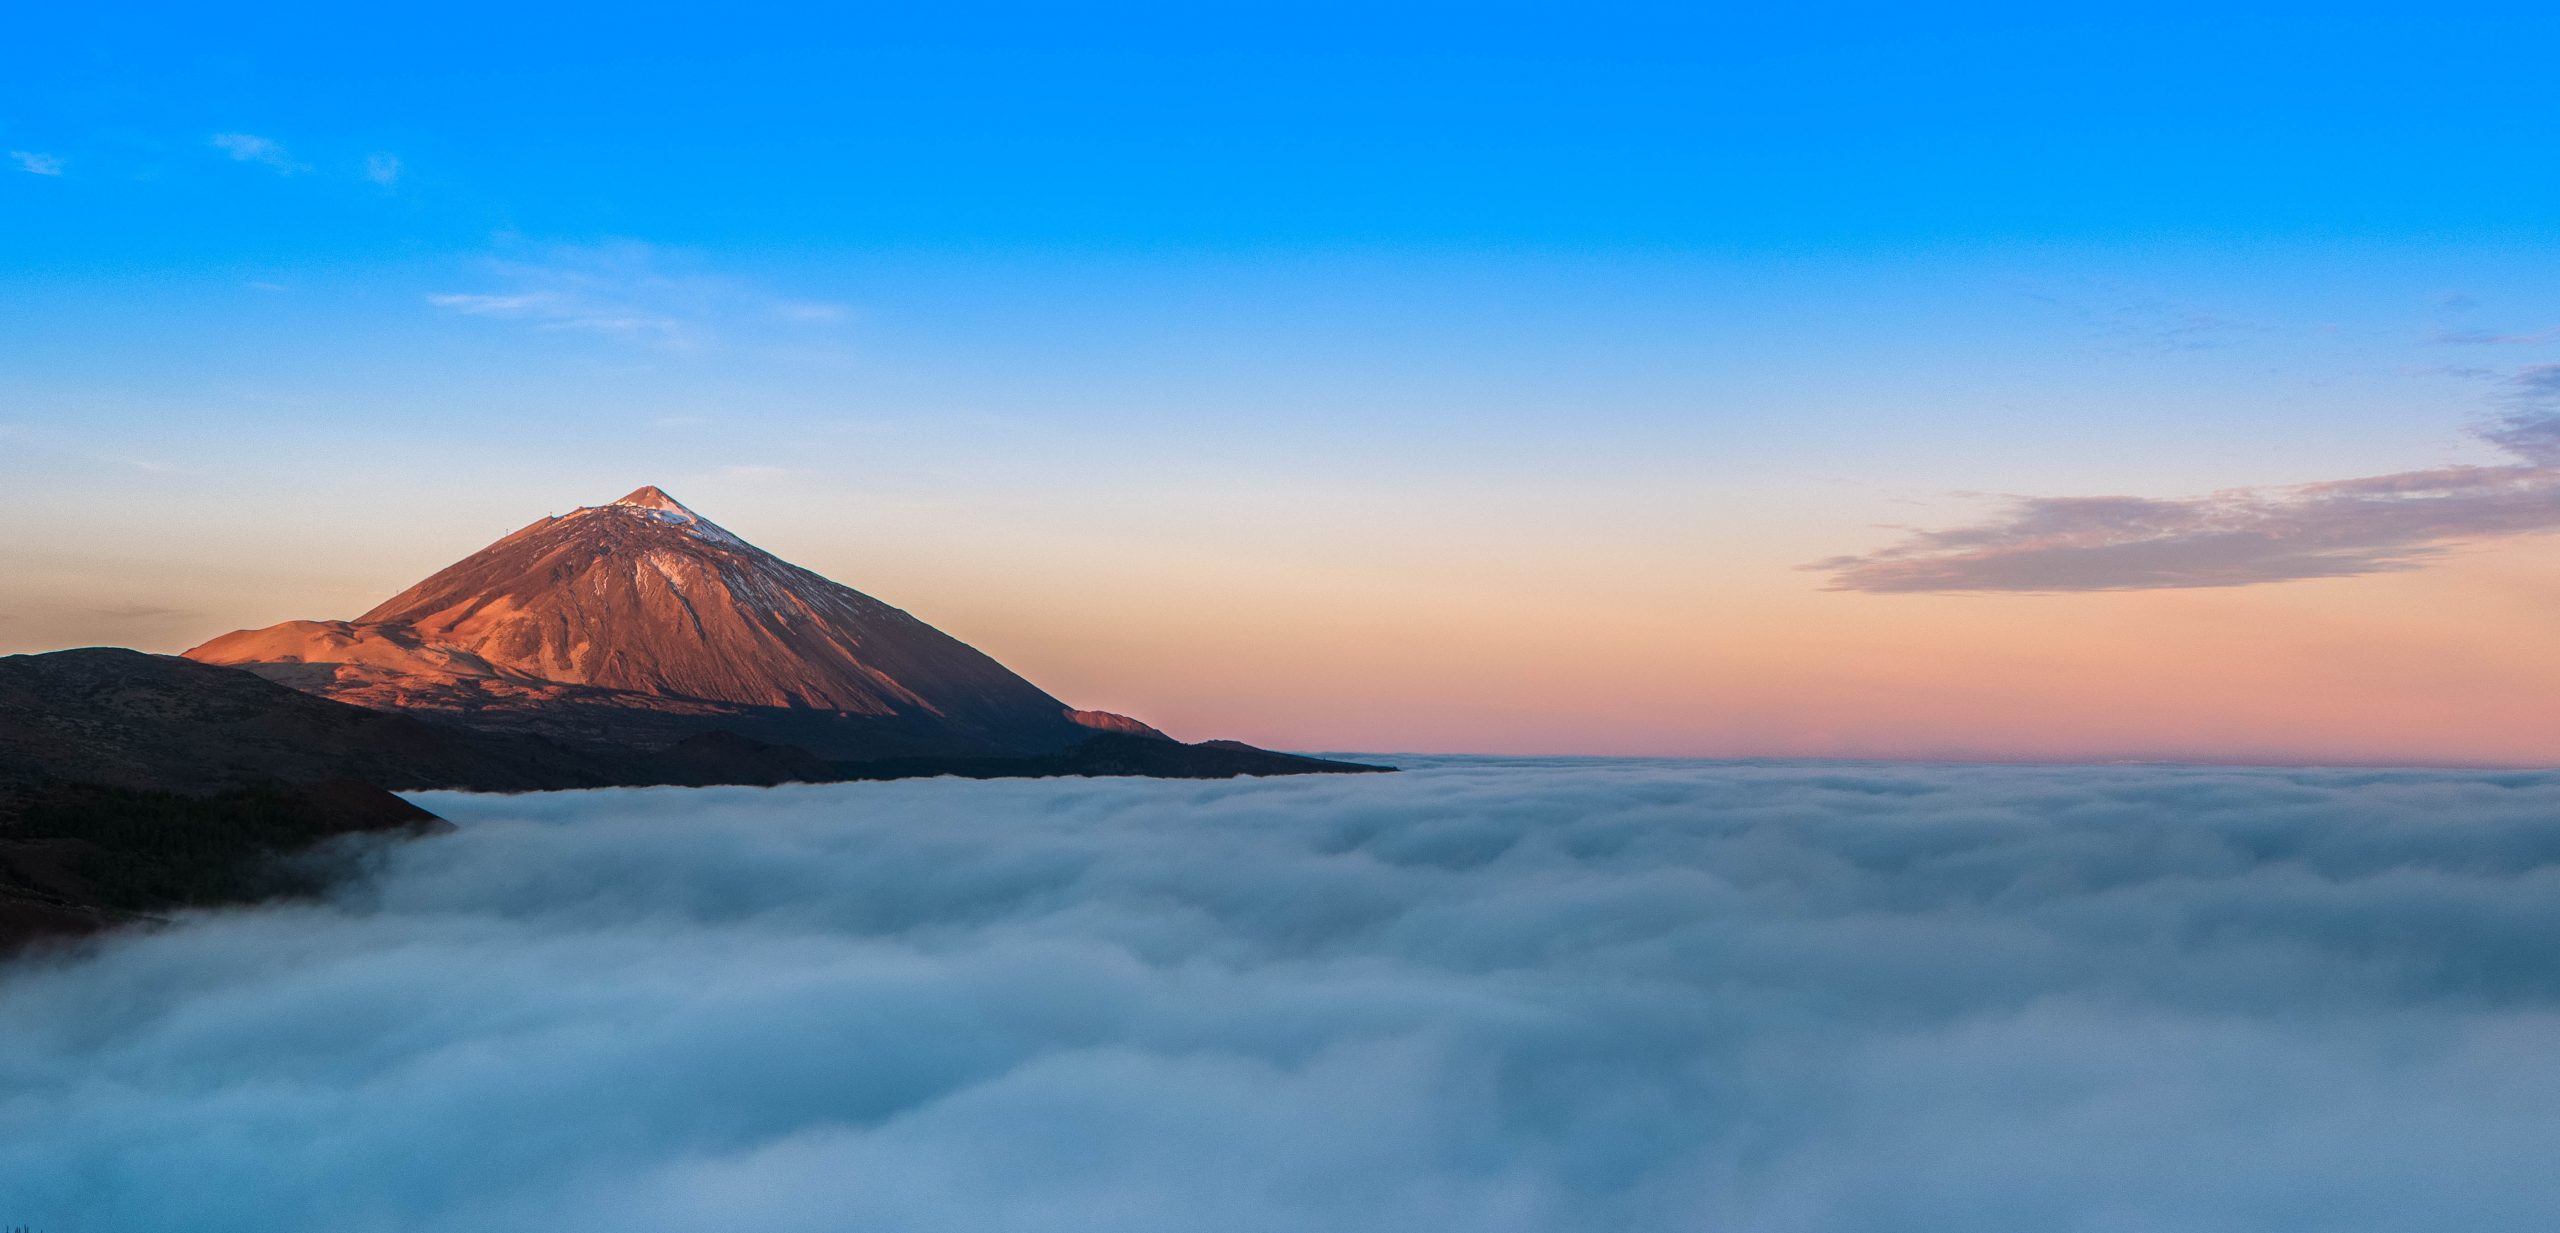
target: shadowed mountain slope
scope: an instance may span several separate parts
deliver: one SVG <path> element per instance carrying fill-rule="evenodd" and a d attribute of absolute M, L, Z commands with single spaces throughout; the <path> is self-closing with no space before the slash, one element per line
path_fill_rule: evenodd
<path fill-rule="evenodd" d="M 207 791 L 266 783 L 355 779 L 394 790 L 453 787 L 500 791 L 602 786 L 627 779 L 610 761 L 554 744 L 485 734 L 313 697 L 242 671 L 118 648 L 91 648 L 0 658 L 0 779 L 50 778 L 145 790 Z"/>
<path fill-rule="evenodd" d="M 311 696 L 243 670 L 113 647 L 0 657 L 0 952 L 45 936 L 76 935 L 184 907 L 243 902 L 317 888 L 327 870 L 294 857 L 329 839 L 367 832 L 422 833 L 443 824 L 385 789 L 533 790 L 624 785 L 768 784 L 945 775 L 972 777 L 1118 775 L 1199 778 L 1380 769 L 1279 754 L 1220 741 L 1193 745 L 1127 732 L 1095 732 L 1071 747 L 1037 754 L 917 755 L 841 760 L 723 728 L 650 731 L 667 743 L 628 740 L 570 743 L 522 732 L 493 732 Z M 830 713 L 739 707 L 723 720 L 823 743 L 838 720 Z M 790 726 L 793 715 L 813 726 L 803 734 Z"/>
<path fill-rule="evenodd" d="M 282 859 L 329 838 L 363 832 L 414 833 L 442 826 L 439 820 L 386 791 L 385 786 L 576 787 L 615 781 L 602 765 L 562 747 L 468 732 L 307 696 L 247 673 L 116 648 L 0 657 L 0 950 L 43 936 L 82 933 L 175 908 L 247 901 L 317 886 L 318 871 Z"/>

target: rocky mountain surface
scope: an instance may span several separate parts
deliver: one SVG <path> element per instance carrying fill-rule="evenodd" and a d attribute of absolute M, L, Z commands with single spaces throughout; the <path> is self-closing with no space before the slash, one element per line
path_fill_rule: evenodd
<path fill-rule="evenodd" d="M 827 713 L 877 733 L 881 753 L 1047 753 L 1073 746 L 1088 732 L 1077 712 L 979 651 L 892 606 L 768 554 L 698 515 L 653 486 L 616 501 L 537 521 L 392 597 L 352 621 L 299 621 L 225 635 L 186 653 L 202 662 L 242 666 L 311 693 L 381 709 L 438 713 L 539 729 L 557 715 L 572 728 L 599 709 L 661 718 L 654 731 L 699 727 L 665 717 L 729 717 L 757 711 Z"/>

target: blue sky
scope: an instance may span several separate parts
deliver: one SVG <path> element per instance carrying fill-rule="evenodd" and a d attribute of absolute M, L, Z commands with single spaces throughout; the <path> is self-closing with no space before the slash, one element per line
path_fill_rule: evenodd
<path fill-rule="evenodd" d="M 233 626 L 349 612 L 528 518 L 656 481 L 726 523 L 1076 686 L 1132 680 L 1126 656 L 1083 653 L 1139 604 L 1275 655 L 1244 616 L 1273 610 L 1227 563 L 1261 560 L 1315 611 L 1392 607 L 1458 622 L 1521 593 L 1577 593 L 1671 631 L 1813 600 L 1805 563 L 1881 549 L 1905 528 L 1968 525 L 1996 495 L 2171 497 L 2500 461 L 2472 430 L 2513 405 L 2515 382 L 2560 356 L 2549 252 L 2560 195 L 2544 59 L 2559 19 L 2537 10 L 1793 7 L 1293 6 L 644 9 L 43 13 L 19 19 L 0 124 L 0 461 L 18 519 L 57 547 L 12 549 L 18 602 L 0 605 L 0 650 L 84 640 L 182 646 Z M 1123 704 L 1217 710 L 1167 675 Z M 2069 620 L 2051 603 L 2000 620 Z"/>
<path fill-rule="evenodd" d="M 12 143 L 46 146 L 88 177 L 154 182 L 160 191 L 86 204 L 89 222 L 16 268 L 85 270 L 94 261 L 380 257 L 386 242 L 430 248 L 508 229 L 540 234 L 622 233 L 717 247 L 1255 249 L 1315 244 L 1888 251 L 1955 240 L 2154 240 L 2534 232 L 2555 172 L 2525 144 L 2544 136 L 2541 53 L 2555 21 L 2527 6 L 2440 11 L 2391 6 L 2150 7 L 2137 14 L 2080 12 L 2073 6 L 1805 6 L 1784 14 L 1711 6 L 1299 6 L 916 6 L 773 9 L 443 7 L 433 21 L 278 8 L 264 15 L 137 11 L 24 18 L 8 101 Z M 356 179 L 372 153 L 402 159 L 403 207 L 363 210 L 361 191 L 221 192 L 200 159 L 207 127 L 275 140 L 310 179 Z"/>

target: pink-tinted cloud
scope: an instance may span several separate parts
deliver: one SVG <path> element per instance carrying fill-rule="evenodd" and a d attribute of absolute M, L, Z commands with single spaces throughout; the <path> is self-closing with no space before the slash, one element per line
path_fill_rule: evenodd
<path fill-rule="evenodd" d="M 2485 539 L 2560 531 L 2560 365 L 2541 365 L 2514 374 L 2506 384 L 2511 411 L 2479 434 L 2518 459 L 2510 465 L 2445 467 L 2288 487 L 2241 489 L 2192 498 L 2033 497 L 2016 500 L 1995 519 L 1969 526 L 1911 533 L 1900 542 L 1869 553 L 1828 558 L 1807 567 L 1832 574 L 1831 589 L 1873 592 L 2062 592 L 2243 586 L 2284 580 L 2349 576 L 2418 568 L 2458 545 Z"/>

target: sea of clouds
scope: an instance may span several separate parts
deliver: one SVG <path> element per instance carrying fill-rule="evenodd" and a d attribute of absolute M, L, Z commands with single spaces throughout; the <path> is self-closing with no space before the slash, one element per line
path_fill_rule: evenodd
<path fill-rule="evenodd" d="M 421 798 L 461 830 L 397 848 L 331 903 L 221 914 L 0 974 L 0 1223 L 63 1233 L 955 1230 L 1303 1231 L 1705 1230 L 2007 1233 L 2544 1228 L 2560 1198 L 2560 774 L 1428 761 L 1399 776 L 1220 782 L 1008 781 Z"/>

